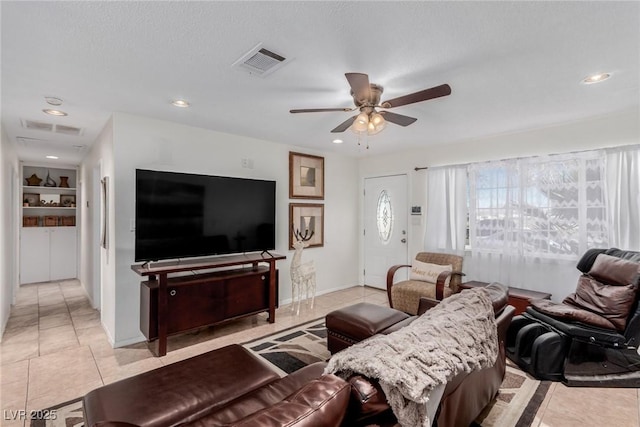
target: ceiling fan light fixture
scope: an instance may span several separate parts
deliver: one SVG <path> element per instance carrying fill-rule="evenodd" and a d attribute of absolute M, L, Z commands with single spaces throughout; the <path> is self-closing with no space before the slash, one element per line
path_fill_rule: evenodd
<path fill-rule="evenodd" d="M 369 135 L 375 135 L 381 132 L 386 126 L 386 121 L 383 120 L 376 125 L 377 124 L 374 124 L 373 120 L 369 123 L 367 131 L 368 136 Z"/>
<path fill-rule="evenodd" d="M 371 135 L 376 134 L 380 132 L 386 128 L 387 123 L 383 116 L 379 113 L 376 112 L 371 115 L 370 121 L 373 125 L 374 129 L 374 133 L 370 132 L 368 133 Z"/>
<path fill-rule="evenodd" d="M 376 113 L 371 114 L 370 121 L 373 125 L 377 127 L 385 122 L 385 121 L 381 114 L 380 114 L 376 112 Z"/>
<path fill-rule="evenodd" d="M 357 133 L 366 132 L 367 132 L 369 123 L 369 118 L 367 114 L 363 112 L 357 116 L 357 117 L 353 123 L 352 128 L 353 131 Z"/>

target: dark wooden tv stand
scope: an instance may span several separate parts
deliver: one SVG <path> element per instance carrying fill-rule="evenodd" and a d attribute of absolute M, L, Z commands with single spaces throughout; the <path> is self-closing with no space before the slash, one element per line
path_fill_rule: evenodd
<path fill-rule="evenodd" d="M 181 260 L 131 265 L 132 270 L 141 276 L 147 276 L 149 280 L 141 282 L 141 330 L 149 341 L 155 341 L 155 352 L 157 356 L 167 355 L 167 335 L 222 322 L 231 319 L 268 311 L 270 324 L 275 322 L 277 280 L 276 261 L 286 259 L 284 255 L 252 253 L 248 254 Z M 249 268 L 222 268 L 249 265 Z M 178 274 L 192 271 L 191 275 Z M 258 266 L 265 263 L 269 266 Z"/>

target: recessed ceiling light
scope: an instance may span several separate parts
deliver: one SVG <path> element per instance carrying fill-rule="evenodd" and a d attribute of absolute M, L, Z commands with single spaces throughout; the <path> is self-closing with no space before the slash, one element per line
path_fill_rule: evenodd
<path fill-rule="evenodd" d="M 332 142 L 336 144 L 340 144 L 343 143 L 343 140 L 339 139 L 334 139 Z"/>
<path fill-rule="evenodd" d="M 591 75 L 584 78 L 582 81 L 583 84 L 589 84 L 598 83 L 606 80 L 610 78 L 612 74 L 608 73 L 599 73 L 597 74 Z"/>
<path fill-rule="evenodd" d="M 50 105 L 58 106 L 62 105 L 63 101 L 59 98 L 55 97 L 45 97 L 46 102 Z"/>
<path fill-rule="evenodd" d="M 43 109 L 42 111 L 47 114 L 57 116 L 65 116 L 69 115 L 67 113 L 60 110 L 50 109 Z"/>
<path fill-rule="evenodd" d="M 179 99 L 177 100 L 172 101 L 172 105 L 182 108 L 186 108 L 190 106 L 189 102 Z"/>
<path fill-rule="evenodd" d="M 46 158 L 49 159 L 59 159 L 59 157 L 51 155 L 47 155 Z"/>

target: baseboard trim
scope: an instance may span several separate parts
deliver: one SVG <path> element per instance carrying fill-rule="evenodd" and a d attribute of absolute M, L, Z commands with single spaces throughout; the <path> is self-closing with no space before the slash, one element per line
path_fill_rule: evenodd
<path fill-rule="evenodd" d="M 348 285 L 333 287 L 328 289 L 324 289 L 318 292 L 316 292 L 316 297 L 326 294 L 346 289 L 353 287 L 361 287 L 364 285 L 356 284 L 355 285 L 351 284 L 353 285 Z M 278 304 L 283 306 L 292 303 L 292 298 L 286 298 L 288 299 L 280 300 Z"/>

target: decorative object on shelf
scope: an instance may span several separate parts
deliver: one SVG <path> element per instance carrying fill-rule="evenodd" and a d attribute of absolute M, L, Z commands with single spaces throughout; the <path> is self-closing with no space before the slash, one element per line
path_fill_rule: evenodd
<path fill-rule="evenodd" d="M 40 197 L 40 206 L 43 207 L 56 207 L 60 206 L 60 195 L 58 194 L 41 194 Z"/>
<path fill-rule="evenodd" d="M 324 245 L 324 204 L 306 204 L 290 203 L 289 208 L 290 216 L 289 221 L 290 225 L 289 240 L 289 245 L 290 249 L 295 249 L 294 242 L 298 240 L 296 233 L 296 229 L 303 236 L 308 236 L 311 238 L 307 242 L 309 247 L 320 247 Z"/>
<path fill-rule="evenodd" d="M 324 157 L 309 155 L 303 153 L 289 152 L 289 198 L 324 199 Z"/>
<path fill-rule="evenodd" d="M 28 186 L 39 186 L 42 181 L 41 177 L 40 179 L 34 172 L 29 178 L 25 178 Z"/>
<path fill-rule="evenodd" d="M 290 267 L 290 271 L 292 287 L 292 311 L 296 311 L 296 315 L 299 315 L 303 291 L 307 302 L 311 293 L 311 301 L 310 308 L 313 308 L 316 288 L 316 272 L 315 265 L 313 260 L 302 263 L 301 258 L 303 249 L 308 246 L 308 242 L 313 238 L 315 231 L 307 227 L 302 233 L 299 229 L 293 228 L 292 224 L 292 230 L 295 240 L 293 247 L 295 250 Z M 296 299 L 297 301 L 297 310 L 296 307 Z"/>
<path fill-rule="evenodd" d="M 46 187 L 56 187 L 56 183 L 55 182 L 50 176 L 50 172 L 48 170 L 44 185 Z"/>
<path fill-rule="evenodd" d="M 58 226 L 58 217 L 56 216 L 44 216 L 43 225 L 46 226 Z"/>
<path fill-rule="evenodd" d="M 75 216 L 60 216 L 59 220 L 59 224 L 62 226 L 74 226 L 76 225 L 75 220 Z"/>
<path fill-rule="evenodd" d="M 60 176 L 60 182 L 59 187 L 62 188 L 68 188 L 70 187 L 68 181 L 69 177 L 65 176 Z"/>
<path fill-rule="evenodd" d="M 76 201 L 76 196 L 74 195 L 61 195 L 60 198 L 60 206 L 65 207 L 75 207 Z"/>
<path fill-rule="evenodd" d="M 39 217 L 37 216 L 23 216 L 23 227 L 37 227 L 39 224 Z"/>
<path fill-rule="evenodd" d="M 23 196 L 23 206 L 28 207 L 34 207 L 39 206 L 40 198 L 40 194 L 30 193 L 24 193 Z"/>

